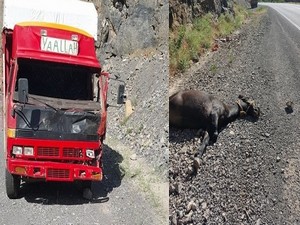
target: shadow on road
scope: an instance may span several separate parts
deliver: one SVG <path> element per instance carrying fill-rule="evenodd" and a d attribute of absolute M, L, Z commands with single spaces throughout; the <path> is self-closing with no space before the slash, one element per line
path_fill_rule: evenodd
<path fill-rule="evenodd" d="M 20 198 L 24 197 L 26 201 L 32 203 L 50 205 L 54 204 L 65 205 L 72 205 L 90 203 L 97 203 L 106 202 L 108 199 L 108 194 L 113 191 L 113 189 L 120 186 L 124 174 L 120 168 L 120 164 L 123 160 L 123 156 L 113 149 L 106 145 L 104 145 L 103 156 L 103 163 L 104 177 L 101 182 L 93 182 L 92 187 L 93 196 L 93 200 L 87 200 L 82 197 L 82 191 L 76 184 L 67 182 L 26 182 L 22 184 L 20 192 Z"/>

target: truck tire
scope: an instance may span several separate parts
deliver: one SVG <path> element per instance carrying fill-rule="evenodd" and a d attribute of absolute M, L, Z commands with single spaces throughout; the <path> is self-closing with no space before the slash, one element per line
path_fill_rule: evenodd
<path fill-rule="evenodd" d="M 20 186 L 20 180 L 21 180 L 20 176 L 9 173 L 7 169 L 6 170 L 5 178 L 6 186 L 6 191 L 8 198 L 13 199 L 19 198 L 18 197 Z"/>
<path fill-rule="evenodd" d="M 88 180 L 83 180 L 85 181 L 80 180 L 82 181 L 76 181 L 76 185 L 79 192 L 81 192 L 83 198 L 88 200 L 92 200 L 92 196 L 93 197 L 91 189 L 92 189 L 92 181 Z"/>

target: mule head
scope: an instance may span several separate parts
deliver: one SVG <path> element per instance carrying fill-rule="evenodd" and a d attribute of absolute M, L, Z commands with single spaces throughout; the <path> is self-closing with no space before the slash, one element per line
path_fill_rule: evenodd
<path fill-rule="evenodd" d="M 260 108 L 256 105 L 254 100 L 250 99 L 249 97 L 245 97 L 241 95 L 239 95 L 239 99 L 241 100 L 243 104 L 240 104 L 242 109 L 241 108 L 240 114 L 241 116 L 245 116 L 248 115 L 256 119 L 258 119 L 260 115 Z"/>

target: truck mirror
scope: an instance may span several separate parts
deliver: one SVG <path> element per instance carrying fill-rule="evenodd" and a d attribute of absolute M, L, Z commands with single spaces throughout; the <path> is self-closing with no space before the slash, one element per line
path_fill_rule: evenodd
<path fill-rule="evenodd" d="M 25 104 L 26 102 L 27 104 L 28 98 L 28 79 L 26 78 L 20 78 L 18 81 L 18 101 Z"/>
<path fill-rule="evenodd" d="M 118 88 L 118 91 L 117 104 L 124 104 L 124 103 L 126 99 L 125 90 L 125 86 L 124 84 L 120 84 Z"/>

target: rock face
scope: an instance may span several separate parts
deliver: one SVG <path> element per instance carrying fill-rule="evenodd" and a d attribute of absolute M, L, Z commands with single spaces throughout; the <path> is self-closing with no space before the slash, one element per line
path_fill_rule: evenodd
<path fill-rule="evenodd" d="M 155 48 L 166 39 L 166 35 L 168 31 L 167 22 L 168 24 L 168 0 L 159 0 L 151 1 L 143 0 L 139 1 L 133 0 L 91 0 L 95 5 L 98 12 L 99 18 L 98 24 L 99 28 L 98 35 L 98 40 L 96 44 L 99 49 L 99 55 L 102 60 L 114 56 L 120 56 L 131 53 L 137 49 L 151 48 Z"/>
<path fill-rule="evenodd" d="M 168 106 L 167 102 L 168 84 L 168 36 L 169 32 L 168 21 L 168 13 L 169 7 L 168 0 L 86 0 L 94 3 L 98 12 L 98 28 L 97 55 L 100 60 L 104 70 L 110 73 L 112 78 L 117 77 L 126 82 L 127 106 L 131 105 L 128 110 L 130 116 L 125 115 L 125 107 L 108 107 L 108 121 L 107 138 L 119 141 L 136 154 L 138 158 L 141 157 L 145 158 L 159 174 L 166 179 L 168 175 Z M 109 88 L 108 99 L 108 103 L 112 106 L 116 106 L 116 96 L 118 83 L 111 80 Z"/>
<path fill-rule="evenodd" d="M 172 28 L 179 26 L 179 25 L 191 23 L 195 18 L 203 16 L 206 13 L 210 12 L 214 14 L 219 15 L 224 12 L 232 12 L 234 3 L 240 4 L 246 6 L 249 4 L 246 0 L 203 0 L 170 0 L 169 3 L 170 7 L 169 8 L 169 27 Z"/>

